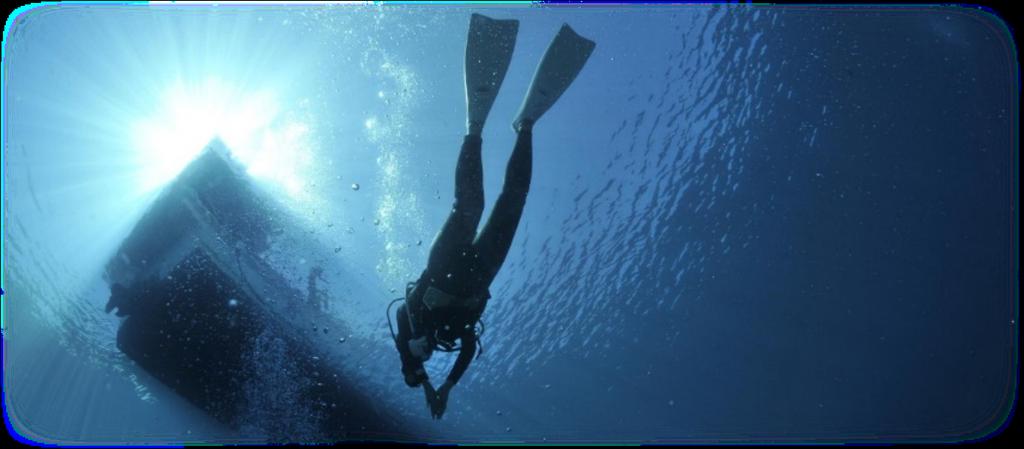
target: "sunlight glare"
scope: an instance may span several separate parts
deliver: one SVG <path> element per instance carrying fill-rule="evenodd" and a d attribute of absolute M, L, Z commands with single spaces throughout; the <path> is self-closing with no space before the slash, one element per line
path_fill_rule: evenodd
<path fill-rule="evenodd" d="M 276 97 L 269 91 L 244 92 L 234 89 L 217 79 L 210 79 L 198 86 L 189 86 L 179 83 L 166 90 L 157 113 L 136 122 L 133 131 L 143 170 L 140 174 L 140 186 L 145 192 L 161 187 L 178 175 L 201 151 L 213 138 L 220 138 L 231 152 L 233 157 L 246 166 L 249 174 L 260 179 L 271 181 L 292 195 L 297 195 L 304 187 L 300 174 L 311 161 L 310 129 L 308 124 L 283 117 Z"/>

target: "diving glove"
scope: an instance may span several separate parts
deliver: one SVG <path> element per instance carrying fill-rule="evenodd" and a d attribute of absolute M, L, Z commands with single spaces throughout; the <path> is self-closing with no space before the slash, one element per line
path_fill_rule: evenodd
<path fill-rule="evenodd" d="M 409 340 L 408 344 L 411 354 L 422 361 L 428 361 L 432 355 L 433 349 L 429 344 L 425 336 L 418 338 Z"/>

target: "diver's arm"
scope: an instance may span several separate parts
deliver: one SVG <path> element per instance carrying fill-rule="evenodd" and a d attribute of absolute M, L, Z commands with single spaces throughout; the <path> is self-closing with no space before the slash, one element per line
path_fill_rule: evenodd
<path fill-rule="evenodd" d="M 472 361 L 477 345 L 475 330 L 469 327 L 461 337 L 461 350 L 456 362 L 446 380 L 436 391 L 436 397 L 432 405 L 432 413 L 437 420 L 443 415 L 446 409 L 450 391 L 459 380 L 466 370 Z"/>
<path fill-rule="evenodd" d="M 465 322 L 475 324 L 466 328 L 461 337 L 461 349 L 456 361 L 445 383 L 449 388 L 457 383 L 472 362 L 477 349 L 477 338 L 475 325 L 480 319 L 486 307 L 490 295 L 488 291 L 486 295 L 482 299 L 482 303 Z"/>
<path fill-rule="evenodd" d="M 471 329 L 461 337 L 461 349 L 454 365 L 447 378 L 446 383 L 449 389 L 456 384 L 460 379 L 469 366 L 472 361 L 477 348 L 476 335 Z"/>
<path fill-rule="evenodd" d="M 448 397 L 451 389 L 456 384 L 471 362 L 477 345 L 475 334 L 471 331 L 463 335 L 460 353 L 453 368 L 445 382 L 436 390 L 436 396 L 431 406 L 434 417 L 438 419 L 443 415 L 447 407 Z"/>
<path fill-rule="evenodd" d="M 406 302 L 408 311 L 408 318 L 413 338 L 423 337 L 426 333 L 427 310 L 422 300 L 422 295 L 415 291 L 407 296 Z M 420 289 L 420 285 L 417 285 L 416 289 Z"/>
<path fill-rule="evenodd" d="M 417 338 L 421 336 L 422 323 L 421 314 L 417 313 L 413 311 L 413 307 L 409 307 L 408 313 L 406 314 L 408 318 L 408 322 L 412 336 L 412 338 Z"/>

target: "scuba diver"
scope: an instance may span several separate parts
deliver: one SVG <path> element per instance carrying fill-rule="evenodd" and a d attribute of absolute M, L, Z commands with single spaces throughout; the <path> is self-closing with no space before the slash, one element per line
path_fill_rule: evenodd
<path fill-rule="evenodd" d="M 464 138 L 457 162 L 455 177 L 455 201 L 449 216 L 432 244 L 426 268 L 417 280 L 407 286 L 404 302 L 395 313 L 399 331 L 395 341 L 400 357 L 405 383 L 412 388 L 422 386 L 433 418 L 440 419 L 446 408 L 450 390 L 460 379 L 470 364 L 478 347 L 478 335 L 483 330 L 480 319 L 491 296 L 489 287 L 506 258 L 525 205 L 532 173 L 532 129 L 535 123 L 557 100 L 577 76 L 595 47 L 595 43 L 577 34 L 565 23 L 546 51 L 530 85 L 528 93 L 512 126 L 518 137 L 507 166 L 503 189 L 488 220 L 478 235 L 476 231 L 484 208 L 481 153 L 481 132 L 510 63 L 518 29 L 518 20 L 497 20 L 473 13 L 470 23 L 465 58 L 465 81 L 467 108 L 467 134 Z M 435 390 L 423 366 L 435 349 L 447 352 L 459 351 L 456 362 L 442 385 Z"/>
<path fill-rule="evenodd" d="M 312 267 L 308 275 L 307 298 L 307 303 L 313 308 L 324 313 L 328 311 L 328 304 L 326 296 L 322 290 L 318 286 L 318 281 L 327 282 L 323 275 L 323 268 L 318 265 Z"/>

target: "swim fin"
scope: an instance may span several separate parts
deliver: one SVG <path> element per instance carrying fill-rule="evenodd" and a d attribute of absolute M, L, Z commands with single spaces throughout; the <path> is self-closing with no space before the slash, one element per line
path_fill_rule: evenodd
<path fill-rule="evenodd" d="M 520 123 L 527 119 L 533 124 L 549 109 L 568 88 L 584 66 L 596 46 L 595 42 L 578 35 L 568 24 L 564 24 L 546 51 L 532 81 L 527 95 L 513 124 L 513 129 L 518 131 Z"/>
<path fill-rule="evenodd" d="M 518 30 L 519 20 L 497 20 L 478 14 L 472 14 L 469 29 L 465 58 L 465 76 L 467 109 L 469 134 L 479 134 L 491 109 L 510 63 Z"/>

